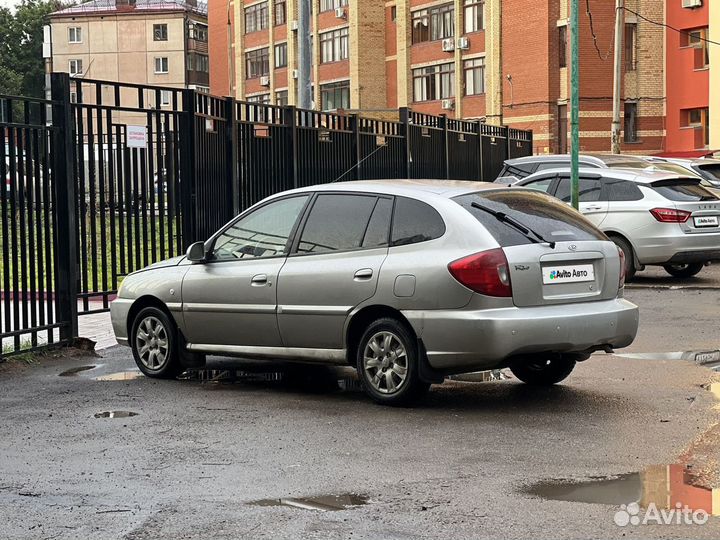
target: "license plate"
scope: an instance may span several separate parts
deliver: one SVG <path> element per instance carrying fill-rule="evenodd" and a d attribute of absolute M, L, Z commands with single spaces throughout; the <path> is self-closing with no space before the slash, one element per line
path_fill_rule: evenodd
<path fill-rule="evenodd" d="M 594 267 L 591 263 L 585 265 L 569 265 L 547 266 L 542 268 L 544 284 L 558 284 L 582 282 L 595 281 Z"/>
<path fill-rule="evenodd" d="M 717 216 L 704 216 L 700 217 L 694 217 L 694 223 L 695 227 L 718 227 L 720 224 L 719 220 Z"/>

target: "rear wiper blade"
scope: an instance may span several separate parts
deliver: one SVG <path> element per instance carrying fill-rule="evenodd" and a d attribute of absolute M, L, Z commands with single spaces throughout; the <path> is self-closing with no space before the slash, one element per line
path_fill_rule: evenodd
<path fill-rule="evenodd" d="M 473 201 L 471 204 L 472 207 L 483 211 L 495 217 L 499 221 L 511 226 L 520 232 L 530 240 L 535 243 L 540 243 L 540 242 L 548 244 L 551 249 L 555 249 L 556 242 L 545 239 L 541 234 L 510 216 L 505 213 L 497 211 Z"/>

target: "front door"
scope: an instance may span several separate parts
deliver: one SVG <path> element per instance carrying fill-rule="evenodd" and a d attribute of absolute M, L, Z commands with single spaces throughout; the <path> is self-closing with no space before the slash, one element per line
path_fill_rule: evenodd
<path fill-rule="evenodd" d="M 193 265 L 184 278 L 182 289 L 183 311 L 188 342 L 196 345 L 237 346 L 282 346 L 277 323 L 277 279 L 287 255 L 291 233 L 310 196 L 302 195 L 273 201 L 241 217 L 218 236 L 213 243 L 208 262 Z"/>

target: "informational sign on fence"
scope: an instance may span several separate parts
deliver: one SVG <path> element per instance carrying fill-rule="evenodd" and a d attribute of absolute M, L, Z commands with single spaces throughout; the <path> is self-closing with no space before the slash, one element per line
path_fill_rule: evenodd
<path fill-rule="evenodd" d="M 147 132 L 145 126 L 137 126 L 127 125 L 127 148 L 147 148 Z"/>

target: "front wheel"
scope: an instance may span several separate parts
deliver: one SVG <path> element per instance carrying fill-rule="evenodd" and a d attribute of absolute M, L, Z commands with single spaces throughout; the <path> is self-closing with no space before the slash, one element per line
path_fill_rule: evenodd
<path fill-rule="evenodd" d="M 672 276 L 678 278 L 689 278 L 694 276 L 700 272 L 703 269 L 704 265 L 703 263 L 695 263 L 691 264 L 672 264 L 664 265 L 665 271 Z"/>
<path fill-rule="evenodd" d="M 146 376 L 154 378 L 174 378 L 180 371 L 180 365 L 177 347 L 177 333 L 174 325 L 166 313 L 156 307 L 148 307 L 141 310 L 136 317 L 132 325 L 131 342 L 134 359 L 138 367 Z"/>
<path fill-rule="evenodd" d="M 361 338 L 357 350 L 357 364 L 359 377 L 367 394 L 377 403 L 396 406 L 410 404 L 418 399 L 428 390 L 430 385 L 420 380 L 419 376 L 418 347 L 413 335 L 403 324 L 393 318 L 381 318 L 370 324 Z"/>
<path fill-rule="evenodd" d="M 513 374 L 524 383 L 536 386 L 548 386 L 559 383 L 570 375 L 576 364 L 575 360 L 559 357 L 553 357 L 549 358 L 531 359 L 524 361 L 520 361 L 510 367 Z"/>

